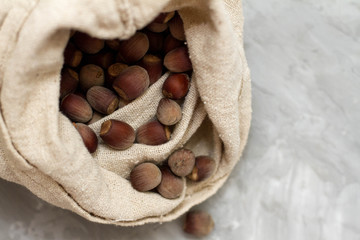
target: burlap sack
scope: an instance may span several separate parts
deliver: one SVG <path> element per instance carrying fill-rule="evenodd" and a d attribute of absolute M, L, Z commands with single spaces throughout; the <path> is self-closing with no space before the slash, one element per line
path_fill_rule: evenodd
<path fill-rule="evenodd" d="M 21 184 L 45 201 L 74 212 L 92 221 L 127 226 L 132 226 L 152 222 L 169 221 L 178 217 L 192 207 L 213 195 L 222 185 L 239 159 L 247 139 L 251 115 L 251 103 L 250 78 L 243 48 L 242 32 L 243 22 L 241 2 L 237 0 L 194 0 L 190 1 L 172 0 L 119 0 L 103 1 L 85 0 L 81 1 L 61 0 L 9 0 L 0 2 L 0 57 L 1 103 L 0 130 L 1 134 L 0 177 Z M 60 113 L 58 105 L 60 73 L 63 63 L 62 53 L 69 38 L 69 29 L 76 29 L 100 38 L 127 38 L 151 21 L 160 11 L 178 10 L 183 19 L 191 59 L 194 71 L 191 88 L 183 106 L 183 118 L 175 129 L 169 142 L 159 146 L 147 146 L 136 144 L 126 151 L 116 151 L 101 144 L 95 154 L 89 154 L 76 130 L 68 119 Z M 134 165 L 149 160 L 160 163 L 168 157 L 170 153 L 184 145 L 194 150 L 195 154 L 210 154 L 217 162 L 217 172 L 208 180 L 195 184 L 188 181 L 181 197 L 174 200 L 168 200 L 153 192 L 140 193 L 133 189 L 127 179 Z M 157 104 L 161 96 L 161 87 L 167 73 L 141 97 L 125 107 L 91 125 L 97 134 L 102 122 L 110 118 L 127 121 L 136 129 L 155 115 Z"/>

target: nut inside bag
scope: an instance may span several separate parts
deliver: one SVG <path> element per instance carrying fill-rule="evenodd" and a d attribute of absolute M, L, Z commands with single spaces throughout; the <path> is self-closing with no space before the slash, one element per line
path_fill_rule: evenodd
<path fill-rule="evenodd" d="M 1 49 L 3 58 L 0 66 L 1 80 L 1 115 L 0 124 L 1 134 L 0 177 L 21 184 L 41 198 L 55 205 L 72 211 L 92 221 L 125 226 L 133 226 L 151 222 L 170 221 L 211 196 L 223 185 L 241 155 L 246 142 L 251 120 L 251 102 L 250 77 L 244 53 L 242 37 L 242 10 L 240 1 L 155 1 L 112 1 L 105 3 L 90 1 L 75 2 L 69 1 L 51 2 L 41 0 L 36 3 L 8 3 L 9 14 L 1 18 Z M 108 111 L 111 104 L 105 106 L 96 104 L 97 93 L 108 91 L 98 89 L 89 94 L 93 109 L 109 115 L 101 116 L 88 125 L 97 137 L 98 145 L 94 152 L 90 153 L 76 127 L 69 118 L 69 109 L 62 108 L 60 98 L 70 99 L 68 94 L 76 101 L 81 101 L 82 96 L 73 93 L 61 94 L 60 87 L 64 69 L 64 52 L 71 37 L 82 38 L 81 33 L 98 39 L 126 41 L 146 27 L 148 31 L 160 31 L 158 26 L 153 22 L 161 12 L 169 13 L 177 10 L 177 17 L 183 21 L 188 52 L 193 71 L 189 73 L 190 87 L 181 104 L 181 119 L 177 119 L 175 124 L 158 113 L 159 102 L 166 97 L 163 92 L 164 84 L 174 72 L 187 72 L 189 70 L 178 71 L 176 65 L 166 64 L 166 69 L 157 81 L 152 82 L 142 94 L 128 95 L 123 83 L 119 83 L 120 94 L 116 89 L 117 75 L 111 85 L 117 94 L 129 102 L 113 111 Z M 172 178 L 173 171 L 163 168 L 172 154 L 182 148 L 190 149 L 197 156 L 208 156 L 215 161 L 210 175 L 200 181 L 183 176 L 181 183 L 176 185 L 181 191 L 174 195 L 166 191 L 163 185 L 156 190 L 140 191 L 143 186 L 136 190 L 130 173 L 144 162 L 158 166 L 163 177 Z M 138 137 L 131 145 L 117 149 L 100 135 L 116 125 L 115 120 L 129 124 L 136 136 L 143 125 L 156 120 L 169 121 L 171 134 L 168 140 L 152 146 Z M 67 63 L 79 76 L 79 81 L 97 74 L 98 68 L 78 69 L 72 66 L 78 61 L 76 57 Z M 133 52 L 122 51 L 120 59 L 127 64 L 134 65 L 139 61 Z M 95 54 L 93 48 L 74 40 L 74 45 L 84 54 Z M 88 123 L 90 114 L 75 121 Z M 181 39 L 182 35 L 170 29 L 169 33 Z M 85 84 L 80 84 L 84 91 L 91 88 Z M 201 173 L 200 159 L 195 165 Z M 72 37 L 71 29 L 77 31 Z"/>

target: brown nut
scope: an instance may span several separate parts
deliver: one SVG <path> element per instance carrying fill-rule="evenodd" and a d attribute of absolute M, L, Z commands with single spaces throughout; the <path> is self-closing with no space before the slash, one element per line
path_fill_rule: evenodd
<path fill-rule="evenodd" d="M 113 82 L 116 77 L 125 69 L 129 66 L 128 65 L 123 63 L 115 63 L 111 65 L 110 65 L 107 70 L 107 77 L 105 81 L 106 81 L 106 86 L 108 86 L 112 87 Z"/>
<path fill-rule="evenodd" d="M 118 107 L 119 101 L 117 95 L 112 91 L 107 88 L 100 86 L 92 86 L 87 92 L 86 96 L 87 100 L 92 107 L 97 111 L 103 114 L 107 115 L 113 113 Z"/>
<path fill-rule="evenodd" d="M 159 121 L 160 122 L 165 125 L 170 126 L 175 124 L 181 120 L 182 116 L 182 110 L 178 103 L 172 100 L 167 98 L 162 98 L 164 99 L 161 99 L 158 105 L 156 116 Z"/>
<path fill-rule="evenodd" d="M 130 174 L 130 181 L 133 188 L 141 192 L 143 192 L 148 191 L 153 189 L 159 185 L 161 181 L 161 172 L 160 170 L 155 164 L 146 162 L 148 163 L 143 163 L 133 168 Z"/>
<path fill-rule="evenodd" d="M 174 11 L 170 12 L 164 12 L 159 14 L 154 20 L 154 22 L 159 23 L 166 23 L 174 17 L 175 13 Z"/>
<path fill-rule="evenodd" d="M 92 117 L 93 113 L 93 112 L 91 107 L 85 99 L 75 94 L 71 93 L 66 96 L 65 96 L 61 102 L 60 110 L 70 119 L 75 122 L 87 123 Z"/>
<path fill-rule="evenodd" d="M 137 33 L 127 40 L 121 41 L 120 46 L 119 52 L 117 58 L 117 60 L 121 60 L 127 63 L 134 63 L 139 60 L 145 55 L 149 48 L 149 41 L 146 35 L 147 34 L 145 34 L 141 32 L 137 32 Z"/>
<path fill-rule="evenodd" d="M 192 64 L 190 59 L 189 56 L 188 50 L 186 46 L 182 46 L 182 47 L 177 48 L 167 53 L 164 58 L 164 66 L 169 70 L 173 72 L 185 72 L 191 70 L 192 70 Z"/>
<path fill-rule="evenodd" d="M 118 108 L 121 108 L 129 104 L 130 102 L 125 100 L 121 98 L 119 98 L 119 101 Z"/>
<path fill-rule="evenodd" d="M 201 211 L 191 211 L 186 214 L 183 230 L 187 233 L 188 233 L 197 237 L 202 237 L 206 236 L 212 232 L 214 228 L 214 222 L 212 218 L 208 213 Z"/>
<path fill-rule="evenodd" d="M 73 37 L 75 43 L 78 48 L 82 51 L 89 54 L 94 54 L 99 52 L 104 46 L 104 40 L 103 40 L 89 36 L 90 35 L 80 32 L 76 32 Z"/>
<path fill-rule="evenodd" d="M 156 121 L 152 121 L 143 125 L 138 128 L 137 133 L 136 139 L 138 143 L 149 145 L 159 145 L 167 142 L 170 138 L 171 133 L 170 132 L 169 128 L 167 126 L 163 126 L 160 122 Z"/>
<path fill-rule="evenodd" d="M 139 66 L 143 67 L 148 73 L 149 77 L 150 85 L 154 83 L 160 78 L 162 74 L 162 70 L 163 66 L 162 63 L 162 59 L 157 56 L 149 54 L 146 54 L 143 59 L 139 62 Z"/>
<path fill-rule="evenodd" d="M 173 99 L 177 99 L 175 100 L 181 99 L 187 95 L 190 85 L 190 80 L 188 75 L 184 73 L 178 73 L 176 74 L 171 74 L 165 81 L 162 88 L 162 92 L 164 96 Z"/>
<path fill-rule="evenodd" d="M 83 55 L 81 51 L 76 48 L 75 45 L 70 42 L 69 42 L 64 51 L 64 63 L 69 66 L 72 67 L 76 67 L 80 64 Z"/>
<path fill-rule="evenodd" d="M 100 136 L 105 143 L 109 146 L 115 149 L 120 150 L 124 150 L 132 146 L 134 142 L 135 138 L 135 132 L 133 128 L 128 124 L 124 122 L 112 119 L 106 121 L 101 125 Z"/>
<path fill-rule="evenodd" d="M 104 115 L 97 112 L 93 112 L 93 116 L 89 122 L 86 124 L 89 125 L 98 121 L 104 117 Z"/>
<path fill-rule="evenodd" d="M 113 82 L 113 87 L 115 91 L 119 94 L 119 96 L 128 101 L 133 100 L 138 97 L 142 95 L 149 86 L 150 81 L 149 80 L 149 76 L 146 70 L 139 66 L 134 65 L 127 68 L 120 73 Z"/>
<path fill-rule="evenodd" d="M 111 52 L 101 51 L 100 53 L 94 54 L 86 55 L 86 63 L 90 64 L 94 64 L 103 68 L 106 69 L 114 62 L 115 58 L 114 54 Z"/>
<path fill-rule="evenodd" d="M 187 176 L 190 180 L 195 181 L 202 181 L 210 177 L 215 171 L 216 164 L 214 160 L 208 156 L 197 156 L 195 160 L 195 165 L 191 173 Z"/>
<path fill-rule="evenodd" d="M 120 47 L 120 40 L 116 39 L 112 39 L 110 40 L 106 40 L 105 43 L 109 48 L 113 50 L 118 51 Z"/>
<path fill-rule="evenodd" d="M 149 31 L 145 31 L 146 36 L 147 35 L 149 42 L 149 50 L 147 51 L 154 53 L 160 52 L 162 49 L 163 48 L 164 36 L 162 33 L 156 33 Z"/>
<path fill-rule="evenodd" d="M 168 160 L 168 164 L 172 172 L 176 175 L 182 177 L 189 175 L 192 171 L 195 165 L 195 156 L 193 152 L 191 150 L 183 148 L 178 150 L 171 154 L 171 155 Z"/>
<path fill-rule="evenodd" d="M 93 64 L 89 64 L 84 66 L 80 69 L 79 78 L 79 80 L 80 86 L 83 91 L 86 91 L 90 88 L 94 86 L 100 86 L 104 85 L 104 72 L 102 68 L 96 65 Z"/>
<path fill-rule="evenodd" d="M 163 51 L 165 54 L 171 51 L 172 50 L 182 46 L 184 46 L 184 42 L 176 39 L 170 34 L 165 38 L 163 45 Z"/>
<path fill-rule="evenodd" d="M 82 123 L 74 123 L 74 125 L 78 131 L 86 147 L 90 153 L 92 153 L 96 151 L 98 145 L 98 141 L 97 137 L 95 133 L 91 128 L 86 125 Z"/>
<path fill-rule="evenodd" d="M 184 30 L 183 22 L 179 15 L 177 13 L 177 15 L 173 17 L 169 23 L 168 23 L 171 35 L 175 38 L 181 41 L 185 41 L 186 40 Z"/>
<path fill-rule="evenodd" d="M 74 92 L 75 92 L 76 89 L 79 81 L 78 74 L 70 68 L 64 67 L 61 72 L 60 91 L 60 98 L 62 98 L 68 94 Z"/>
<path fill-rule="evenodd" d="M 164 32 L 168 27 L 168 24 L 166 23 L 161 23 L 151 22 L 150 24 L 146 26 L 146 29 L 153 32 L 158 33 Z"/>
<path fill-rule="evenodd" d="M 174 199 L 179 197 L 183 191 L 184 187 L 184 179 L 176 176 L 173 174 L 167 166 L 164 166 L 160 168 L 162 177 L 161 180 L 160 184 L 157 186 L 157 190 L 160 194 L 162 196 L 165 198 L 170 199 Z"/>

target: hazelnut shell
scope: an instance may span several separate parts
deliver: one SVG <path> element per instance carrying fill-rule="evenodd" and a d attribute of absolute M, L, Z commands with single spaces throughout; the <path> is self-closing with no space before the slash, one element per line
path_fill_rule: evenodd
<path fill-rule="evenodd" d="M 133 128 L 128 124 L 124 122 L 112 119 L 106 121 L 101 125 L 100 136 L 105 143 L 109 146 L 115 149 L 120 150 L 124 150 L 132 146 L 134 142 L 135 138 L 135 132 Z"/>
<path fill-rule="evenodd" d="M 143 163 L 133 168 L 130 174 L 130 180 L 132 187 L 138 191 L 143 192 L 151 190 L 155 188 L 160 184 L 161 180 L 161 172 L 160 170 L 155 164 L 151 163 Z"/>
<path fill-rule="evenodd" d="M 86 147 L 90 153 L 94 153 L 96 150 L 98 145 L 98 141 L 97 137 L 95 133 L 91 128 L 86 125 L 82 123 L 75 123 L 74 125 L 78 131 Z"/>
<path fill-rule="evenodd" d="M 168 159 L 168 164 L 172 172 L 176 175 L 182 177 L 189 175 L 192 171 L 195 165 L 195 156 L 193 152 L 191 150 L 183 148 L 178 150 L 171 154 L 169 158 Z"/>
<path fill-rule="evenodd" d="M 160 195 L 168 199 L 174 199 L 179 197 L 183 191 L 184 187 L 184 179 L 174 175 L 167 166 L 164 166 L 160 168 L 162 177 L 161 180 L 160 184 L 156 188 Z"/>

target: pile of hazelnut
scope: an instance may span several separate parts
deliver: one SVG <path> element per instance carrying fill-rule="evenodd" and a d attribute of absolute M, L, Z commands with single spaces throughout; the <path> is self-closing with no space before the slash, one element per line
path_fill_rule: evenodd
<path fill-rule="evenodd" d="M 117 150 L 125 150 L 132 146 L 134 142 L 147 145 L 160 145 L 169 141 L 171 134 L 170 128 L 180 121 L 182 117 L 181 105 L 189 90 L 192 67 L 186 44 L 183 23 L 177 12 L 160 13 L 151 23 L 128 39 L 124 40 L 115 39 L 109 40 L 98 39 L 77 31 L 72 31 L 70 39 L 64 51 L 64 65 L 61 72 L 60 93 L 60 110 L 71 120 L 81 136 L 85 145 L 90 153 L 94 153 L 98 145 L 98 139 L 96 133 L 87 125 L 96 121 L 142 96 L 145 91 L 162 76 L 165 71 L 171 71 L 162 87 L 163 98 L 159 101 L 156 114 L 156 119 L 141 126 L 135 131 L 128 123 L 114 119 L 110 119 L 102 123 L 99 135 L 106 145 Z M 131 171 L 130 181 L 135 190 L 144 192 L 156 189 L 164 198 L 173 199 L 179 197 L 184 189 L 184 176 L 193 181 L 201 181 L 211 176 L 215 169 L 215 161 L 207 156 L 195 156 L 191 150 L 185 149 L 179 149 L 170 156 L 166 163 L 159 167 L 149 162 L 139 164 Z"/>

